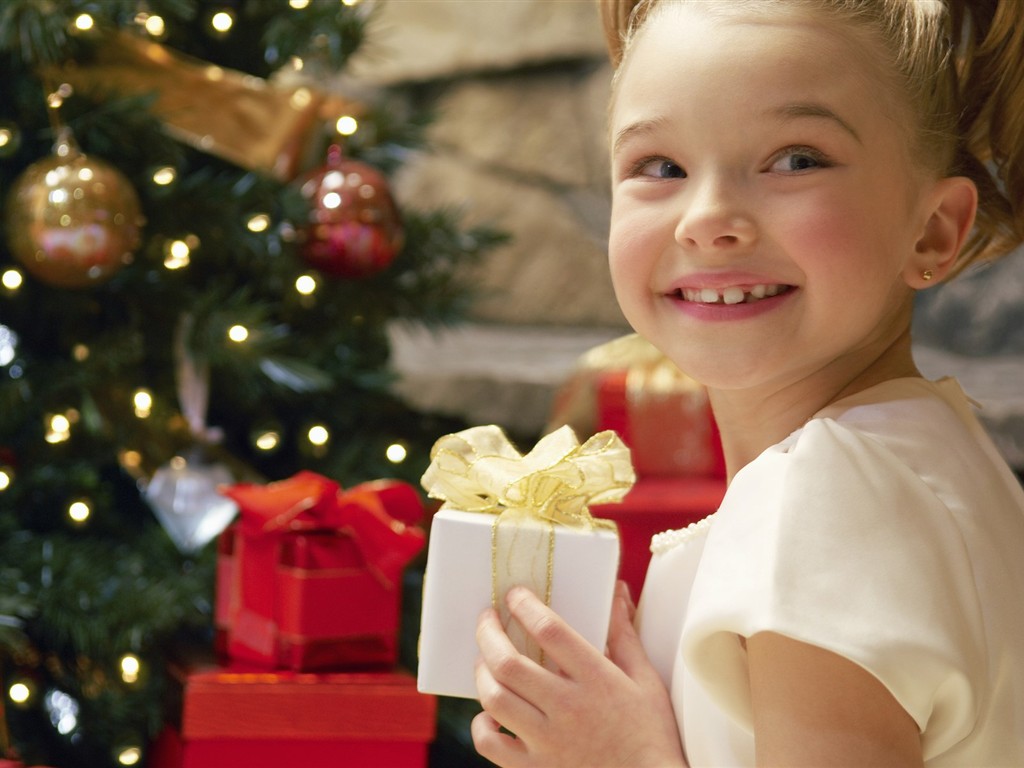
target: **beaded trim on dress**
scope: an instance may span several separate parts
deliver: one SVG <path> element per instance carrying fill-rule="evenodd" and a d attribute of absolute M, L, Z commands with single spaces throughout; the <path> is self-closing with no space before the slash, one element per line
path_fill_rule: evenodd
<path fill-rule="evenodd" d="M 689 541 L 699 535 L 705 535 L 707 530 L 710 526 L 715 513 L 714 513 L 681 529 L 674 529 L 658 533 L 652 536 L 650 547 L 652 554 L 660 554 L 668 551 Z"/>

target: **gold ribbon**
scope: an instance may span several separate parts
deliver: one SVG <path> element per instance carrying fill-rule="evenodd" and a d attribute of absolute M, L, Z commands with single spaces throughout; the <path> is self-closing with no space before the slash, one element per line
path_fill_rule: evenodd
<path fill-rule="evenodd" d="M 526 585 L 547 603 L 550 599 L 555 545 L 554 526 L 561 525 L 584 530 L 615 529 L 615 522 L 591 517 L 588 505 L 620 502 L 636 480 L 628 448 L 612 430 L 596 434 L 581 445 L 572 429 L 566 425 L 543 437 L 527 455 L 520 454 L 499 427 L 492 425 L 475 427 L 440 438 L 431 450 L 431 462 L 420 481 L 430 497 L 444 501 L 443 508 L 495 515 L 492 531 L 492 602 L 517 649 L 543 663 L 539 650 L 509 618 L 503 595 L 514 585 Z"/>

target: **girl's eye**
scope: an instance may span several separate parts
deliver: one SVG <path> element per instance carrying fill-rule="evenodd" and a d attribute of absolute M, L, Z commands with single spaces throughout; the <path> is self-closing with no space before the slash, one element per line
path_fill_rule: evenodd
<path fill-rule="evenodd" d="M 686 178 L 686 173 L 680 166 L 669 160 L 662 158 L 647 158 L 635 164 L 631 175 L 655 178 Z"/>
<path fill-rule="evenodd" d="M 830 167 L 831 163 L 820 152 L 807 148 L 792 148 L 785 151 L 776 156 L 771 165 L 771 170 L 775 172 L 792 173 L 797 173 L 817 168 Z"/>

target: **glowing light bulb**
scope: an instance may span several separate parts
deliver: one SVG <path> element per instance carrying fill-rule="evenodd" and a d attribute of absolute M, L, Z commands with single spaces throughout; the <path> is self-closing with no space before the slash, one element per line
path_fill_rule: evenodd
<path fill-rule="evenodd" d="M 249 333 L 248 329 L 241 325 L 233 325 L 228 330 L 227 334 L 229 339 L 237 343 L 241 343 L 247 340 Z"/>
<path fill-rule="evenodd" d="M 94 27 L 94 19 L 89 13 L 81 13 L 74 21 L 75 28 L 81 31 L 88 31 Z"/>
<path fill-rule="evenodd" d="M 253 232 L 262 232 L 268 229 L 270 222 L 270 218 L 267 214 L 261 213 L 252 216 L 247 223 L 247 228 Z"/>
<path fill-rule="evenodd" d="M 91 515 L 92 510 L 89 504 L 83 500 L 77 500 L 70 504 L 67 511 L 69 517 L 75 524 L 82 524 L 86 522 Z"/>
<path fill-rule="evenodd" d="M 166 186 L 174 182 L 176 178 L 176 171 L 174 167 L 166 166 L 155 170 L 152 177 L 154 183 L 160 186 Z"/>
<path fill-rule="evenodd" d="M 141 663 L 138 657 L 131 653 L 123 655 L 120 661 L 120 667 L 122 680 L 129 684 L 137 682 L 141 669 Z"/>
<path fill-rule="evenodd" d="M 164 267 L 170 270 L 174 270 L 186 267 L 190 262 L 191 247 L 183 240 L 174 240 L 168 242 L 165 246 L 165 252 Z"/>
<path fill-rule="evenodd" d="M 12 702 L 20 705 L 28 702 L 32 695 L 32 691 L 28 684 L 21 682 L 15 682 L 8 688 L 8 695 Z"/>
<path fill-rule="evenodd" d="M 306 9 L 309 5 L 309 0 L 289 0 L 289 6 L 294 9 L 299 10 Z"/>
<path fill-rule="evenodd" d="M 400 443 L 395 443 L 388 446 L 385 453 L 387 459 L 394 464 L 402 463 L 407 457 L 408 453 L 404 445 Z"/>
<path fill-rule="evenodd" d="M 163 18 L 158 15 L 152 15 L 145 19 L 144 26 L 148 34 L 149 34 L 153 37 L 162 37 L 167 29 Z"/>
<path fill-rule="evenodd" d="M 303 295 L 310 295 L 316 291 L 317 287 L 317 281 L 312 275 L 305 274 L 298 277 L 295 282 L 295 287 L 297 292 Z"/>
<path fill-rule="evenodd" d="M 137 765 L 140 761 L 142 756 L 142 750 L 136 746 L 130 746 L 120 750 L 117 755 L 117 759 L 119 764 L 127 766 Z"/>
<path fill-rule="evenodd" d="M 335 127 L 338 133 L 344 136 L 352 136 L 358 129 L 358 122 L 353 116 L 346 115 L 339 118 L 336 123 Z"/>
<path fill-rule="evenodd" d="M 139 418 L 146 418 L 150 416 L 152 411 L 153 401 L 151 392 L 144 388 L 140 388 L 133 394 L 133 403 L 135 415 Z"/>
<path fill-rule="evenodd" d="M 10 467 L 4 466 L 0 468 L 0 492 L 7 490 L 13 481 L 14 473 Z"/>
<path fill-rule="evenodd" d="M 63 442 L 70 438 L 70 430 L 71 422 L 64 414 L 55 414 L 50 417 L 47 432 L 45 436 L 46 441 L 51 444 L 55 444 Z"/>
<path fill-rule="evenodd" d="M 313 425 L 308 431 L 307 435 L 309 442 L 315 446 L 321 446 L 326 445 L 330 438 L 329 430 L 324 425 Z"/>
<path fill-rule="evenodd" d="M 280 442 L 280 435 L 275 431 L 271 430 L 267 430 L 258 435 L 255 440 L 255 444 L 258 449 L 264 451 L 272 451 L 277 448 Z"/>
<path fill-rule="evenodd" d="M 232 27 L 234 23 L 234 17 L 229 11 L 221 11 L 214 14 L 210 21 L 211 27 L 217 32 L 223 34 L 228 32 Z"/>
<path fill-rule="evenodd" d="M 22 274 L 19 270 L 11 268 L 4 271 L 0 277 L 0 282 L 8 291 L 14 291 L 21 287 L 24 279 Z"/>

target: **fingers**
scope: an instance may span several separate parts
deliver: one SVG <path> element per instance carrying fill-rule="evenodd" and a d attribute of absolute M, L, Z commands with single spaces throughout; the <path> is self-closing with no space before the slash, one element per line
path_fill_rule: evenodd
<path fill-rule="evenodd" d="M 493 763 L 510 768 L 525 764 L 527 756 L 525 745 L 514 737 L 501 731 L 501 724 L 485 711 L 476 715 L 471 723 L 470 730 L 474 746 L 480 755 Z"/>
<path fill-rule="evenodd" d="M 475 679 L 479 698 L 484 708 L 513 732 L 527 732 L 543 724 L 544 715 L 535 704 L 536 700 L 551 684 L 553 676 L 531 659 L 519 653 L 505 633 L 496 612 L 490 608 L 482 614 L 477 627 L 477 640 L 481 653 L 475 668 Z"/>
<path fill-rule="evenodd" d="M 506 597 L 510 614 L 544 651 L 545 655 L 558 669 L 571 678 L 578 678 L 604 656 L 528 589 L 521 587 L 512 587 Z"/>
<path fill-rule="evenodd" d="M 628 617 L 630 622 L 635 622 L 636 606 L 631 594 L 630 588 L 627 582 L 619 579 L 616 583 L 614 597 L 617 599 L 621 598 L 626 604 L 628 611 Z"/>

